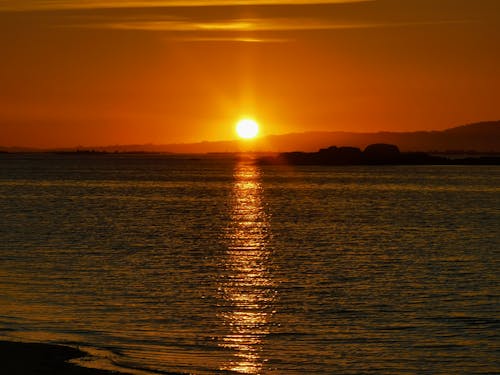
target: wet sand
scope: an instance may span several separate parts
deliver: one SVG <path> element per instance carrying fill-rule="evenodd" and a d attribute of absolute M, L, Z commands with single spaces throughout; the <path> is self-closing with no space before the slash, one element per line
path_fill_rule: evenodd
<path fill-rule="evenodd" d="M 85 356 L 86 354 L 80 350 L 69 347 L 48 344 L 26 343 L 10 342 L 0 341 L 0 373 L 12 375 L 98 375 L 116 375 L 120 373 L 100 370 L 84 368 L 67 362 L 72 359 Z"/>

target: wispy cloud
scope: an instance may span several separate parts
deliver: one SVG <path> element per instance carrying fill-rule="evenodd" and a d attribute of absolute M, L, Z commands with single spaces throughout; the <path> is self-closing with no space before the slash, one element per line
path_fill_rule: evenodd
<path fill-rule="evenodd" d="M 41 10 L 35 18 L 27 17 L 31 28 L 34 20 L 37 27 L 60 28 L 82 28 L 98 30 L 120 30 L 170 34 L 166 38 L 183 41 L 242 42 L 252 43 L 275 42 L 301 38 L 307 32 L 352 29 L 396 28 L 477 22 L 477 18 L 462 10 L 458 11 L 448 7 L 436 8 L 427 0 L 427 7 L 416 7 L 422 0 L 409 0 L 404 6 L 397 2 L 385 2 L 374 0 L 206 0 L 132 0 L 128 1 L 106 0 L 102 1 L 90 0 L 0 0 L 0 9 L 16 5 L 18 12 L 23 7 Z M 275 6 L 248 7 L 244 5 L 261 5 L 271 3 Z M 5 13 L 7 18 L 11 13 Z"/>
<path fill-rule="evenodd" d="M 131 0 L 127 1 L 113 0 L 102 1 L 98 0 L 0 0 L 0 10 L 33 10 L 78 9 L 122 8 L 170 7 L 179 7 L 181 6 L 192 7 L 254 5 L 289 5 L 312 4 L 334 4 L 349 3 L 370 2 L 376 0 Z"/>
<path fill-rule="evenodd" d="M 83 27 L 131 30 L 156 31 L 212 31 L 216 32 L 221 31 L 236 32 L 279 31 L 324 30 L 347 29 L 372 28 L 399 27 L 422 25 L 431 25 L 470 22 L 465 20 L 455 20 L 408 22 L 373 23 L 353 22 L 331 22 L 327 20 L 309 18 L 296 18 L 292 19 L 280 18 L 246 18 L 221 21 L 210 21 L 200 22 L 189 20 L 175 19 L 156 21 L 132 21 L 105 23 L 98 23 L 83 25 Z"/>
<path fill-rule="evenodd" d="M 346 29 L 394 28 L 429 25 L 454 24 L 471 22 L 466 20 L 455 20 L 415 22 L 370 23 L 366 22 L 335 22 L 326 20 L 310 18 L 255 18 L 233 19 L 213 21 L 198 21 L 173 17 L 169 19 L 150 21 L 144 20 L 140 21 L 136 20 L 81 25 L 77 27 L 104 29 L 125 30 L 151 32 L 166 33 L 166 39 L 181 42 L 230 42 L 253 43 L 278 43 L 289 42 L 299 38 L 298 34 L 290 34 L 290 32 L 339 30 Z"/>
<path fill-rule="evenodd" d="M 287 38 L 279 38 L 257 37 L 242 37 L 238 36 L 206 37 L 192 36 L 194 37 L 184 37 L 170 38 L 169 40 L 180 42 L 209 42 L 226 43 L 224 42 L 233 43 L 286 43 L 291 41 Z"/>

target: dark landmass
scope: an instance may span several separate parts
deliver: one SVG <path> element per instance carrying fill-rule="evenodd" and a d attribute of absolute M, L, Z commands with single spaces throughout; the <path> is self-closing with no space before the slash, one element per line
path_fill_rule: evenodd
<path fill-rule="evenodd" d="M 226 141 L 157 145 L 153 144 L 133 145 L 117 145 L 94 147 L 81 147 L 58 149 L 49 151 L 66 152 L 85 151 L 131 153 L 129 152 L 194 154 L 199 153 L 231 153 L 244 151 L 261 152 L 283 152 L 297 150 L 311 152 L 334 145 L 351 146 L 363 149 L 369 145 L 378 143 L 397 144 L 403 152 L 420 151 L 431 153 L 454 153 L 463 155 L 477 153 L 485 154 L 492 153 L 500 153 L 500 121 L 489 121 L 460 126 L 440 131 L 392 132 L 359 133 L 355 132 L 313 132 L 295 133 L 280 135 L 272 135 L 245 142 L 237 141 Z M 11 152 L 42 152 L 47 150 L 24 148 L 12 148 L 0 147 L 0 150 Z"/>
<path fill-rule="evenodd" d="M 83 150 L 63 151 L 57 151 L 49 152 L 54 154 L 63 155 L 105 155 L 110 154 L 110 152 L 104 151 L 98 151 L 91 149 L 93 150 Z"/>
<path fill-rule="evenodd" d="M 120 372 L 86 368 L 67 362 L 70 360 L 78 358 L 85 357 L 86 353 L 71 347 L 50 344 L 34 343 L 27 343 L 0 341 L 0 373 L 8 375 L 125 375 Z M 178 373 L 160 372 L 164 375 L 182 375 Z"/>
<path fill-rule="evenodd" d="M 476 153 L 487 154 L 500 152 L 500 120 L 491 122 L 484 122 L 461 126 L 441 131 L 393 132 L 360 133 L 352 132 L 310 132 L 266 137 L 266 144 L 270 144 L 276 149 L 282 152 L 297 150 L 312 152 L 322 148 L 327 148 L 331 145 L 350 146 L 365 149 L 368 145 L 377 143 L 396 144 L 404 152 L 421 151 L 431 153 L 446 153 L 469 154 Z"/>
<path fill-rule="evenodd" d="M 442 156 L 431 155 L 423 152 L 401 152 L 397 146 L 389 144 L 373 144 L 366 147 L 364 151 L 356 147 L 340 147 L 332 146 L 327 148 L 321 149 L 317 152 L 292 152 L 282 153 L 274 157 L 263 157 L 258 159 L 258 163 L 266 165 L 273 164 L 306 165 L 500 165 L 500 157 L 489 156 L 458 158 L 453 159 Z"/>
<path fill-rule="evenodd" d="M 484 122 L 461 126 L 441 131 L 393 132 L 360 133 L 352 132 L 312 132 L 278 135 L 272 135 L 245 142 L 235 141 L 203 142 L 187 144 L 154 145 L 134 146 L 122 146 L 118 149 L 114 146 L 108 150 L 133 150 L 141 149 L 147 151 L 182 153 L 190 154 L 195 153 L 256 151 L 261 152 L 282 152 L 298 150 L 309 152 L 313 152 L 321 148 L 326 148 L 332 145 L 351 146 L 363 149 L 368 145 L 378 143 L 397 144 L 403 152 L 422 151 L 431 153 L 455 151 L 460 154 L 467 154 L 472 152 L 489 153 L 500 152 L 500 120 L 491 122 Z"/>
<path fill-rule="evenodd" d="M 76 349 L 69 347 L 55 345 L 32 343 L 4 342 L 0 340 L 0 372 L 4 374 L 15 375 L 97 375 L 111 375 L 120 373 L 107 371 L 84 368 L 67 362 L 72 359 L 84 357 L 86 354 Z"/>
<path fill-rule="evenodd" d="M 157 152 L 139 151 L 113 151 L 113 152 L 102 150 L 88 149 L 90 150 L 84 149 L 86 150 L 81 150 L 49 151 L 49 153 L 60 155 L 89 155 L 93 156 L 106 155 L 142 155 L 146 154 L 149 155 L 153 155 L 166 154 L 164 153 Z"/>

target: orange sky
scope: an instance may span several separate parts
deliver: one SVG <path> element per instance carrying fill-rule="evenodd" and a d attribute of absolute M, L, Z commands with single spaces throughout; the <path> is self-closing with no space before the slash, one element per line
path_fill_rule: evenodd
<path fill-rule="evenodd" d="M 264 135 L 313 130 L 337 130 L 356 131 L 441 129 L 482 120 L 500 120 L 500 1 L 494 0 L 254 1 L 185 1 L 1 0 L 0 8 L 0 145 L 46 147 L 119 144 L 164 143 L 232 139 L 234 123 L 243 115 L 259 119 Z"/>

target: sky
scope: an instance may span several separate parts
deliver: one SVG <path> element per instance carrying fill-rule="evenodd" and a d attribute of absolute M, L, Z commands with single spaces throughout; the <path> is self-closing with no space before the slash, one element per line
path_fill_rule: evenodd
<path fill-rule="evenodd" d="M 147 1 L 45 0 L 0 0 L 0 146 L 61 147 L 151 143 L 162 144 L 235 139 L 234 125 L 240 118 L 249 117 L 259 121 L 262 135 L 321 130 L 365 132 L 386 131 L 436 130 L 479 121 L 500 120 L 500 0 L 425 0 L 309 1 L 151 0 Z"/>

